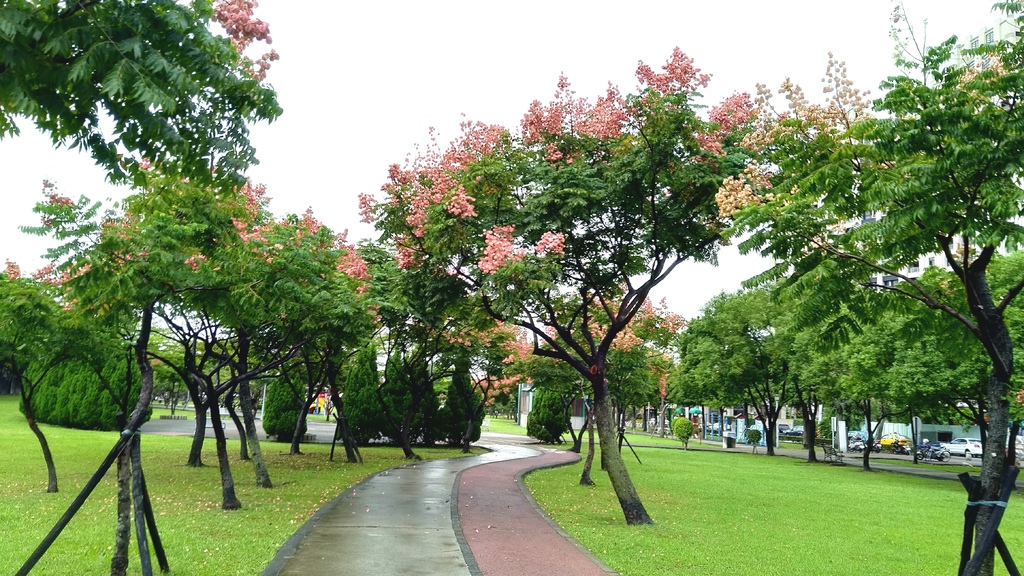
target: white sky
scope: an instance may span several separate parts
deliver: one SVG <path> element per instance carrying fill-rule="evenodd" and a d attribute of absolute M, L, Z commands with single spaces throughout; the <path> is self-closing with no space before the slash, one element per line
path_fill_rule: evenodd
<path fill-rule="evenodd" d="M 425 2 L 363 2 L 262 0 L 256 15 L 269 23 L 280 61 L 274 63 L 268 78 L 278 92 L 284 115 L 273 124 L 253 127 L 252 137 L 261 162 L 249 175 L 267 185 L 275 213 L 300 212 L 311 206 L 318 218 L 337 231 L 350 229 L 350 240 L 374 235 L 371 227 L 358 222 L 357 194 L 378 191 L 390 164 L 403 161 L 417 143 L 426 143 L 430 126 L 439 129 L 443 141 L 455 136 L 462 117 L 516 128 L 531 100 L 551 101 L 559 74 L 565 73 L 580 96 L 597 96 L 612 81 L 626 94 L 635 90 L 635 68 L 639 59 L 658 70 L 677 45 L 712 77 L 704 103 L 713 104 L 733 92 L 753 92 L 756 82 L 775 87 L 787 76 L 803 86 L 809 97 L 817 94 L 830 51 L 847 62 L 850 76 L 861 88 L 876 91 L 880 81 L 892 73 L 891 0 L 662 1 L 636 0 L 631 2 L 523 0 L 515 2 L 451 1 Z M 55 181 L 64 195 L 102 200 L 127 193 L 104 184 L 104 175 L 85 154 L 53 149 L 48 139 L 27 125 L 20 136 L 0 141 L 0 266 L 6 258 L 20 263 L 26 273 L 41 267 L 46 241 L 20 233 L 17 226 L 37 223 L 30 209 L 39 198 L 43 178 Z M 718 268 L 691 264 L 678 268 L 657 294 L 687 318 L 696 315 L 701 305 L 720 291 L 737 289 L 741 281 L 765 269 L 765 264 L 725 248 Z M 920 27 L 927 18 L 929 43 L 934 44 L 955 33 L 963 39 L 998 20 L 986 1 L 906 0 L 910 20 Z"/>

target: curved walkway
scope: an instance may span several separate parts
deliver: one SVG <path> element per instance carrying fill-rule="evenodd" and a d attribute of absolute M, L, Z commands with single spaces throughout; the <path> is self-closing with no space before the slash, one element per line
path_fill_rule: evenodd
<path fill-rule="evenodd" d="M 307 575 L 323 571 L 340 574 L 467 575 L 558 574 L 576 576 L 603 576 L 615 574 L 549 521 L 520 483 L 523 475 L 534 469 L 576 462 L 580 456 L 570 452 L 500 443 L 480 443 L 492 452 L 474 457 L 416 463 L 387 470 L 370 477 L 322 507 L 282 547 L 262 575 L 267 576 Z"/>

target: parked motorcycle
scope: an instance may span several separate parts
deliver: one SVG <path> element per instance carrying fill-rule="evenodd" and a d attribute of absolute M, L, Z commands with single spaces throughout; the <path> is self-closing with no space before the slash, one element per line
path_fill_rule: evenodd
<path fill-rule="evenodd" d="M 941 462 L 948 461 L 951 457 L 949 450 L 939 445 L 932 445 L 930 446 L 923 446 L 919 448 L 917 455 L 919 460 L 937 460 Z"/>
<path fill-rule="evenodd" d="M 849 446 L 849 450 L 853 452 L 863 452 L 865 448 L 865 443 L 861 440 L 854 440 Z"/>
<path fill-rule="evenodd" d="M 872 447 L 872 451 L 878 453 L 882 452 L 882 447 L 880 442 L 877 441 L 873 443 Z"/>

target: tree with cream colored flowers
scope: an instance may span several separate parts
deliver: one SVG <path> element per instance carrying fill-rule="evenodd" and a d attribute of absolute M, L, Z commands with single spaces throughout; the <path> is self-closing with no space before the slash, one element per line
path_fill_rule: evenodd
<path fill-rule="evenodd" d="M 787 82 L 780 91 L 789 104 L 784 112 L 775 112 L 764 90 L 757 131 L 748 141 L 759 162 L 742 178 L 727 181 L 721 190 L 722 215 L 734 217 L 736 235 L 750 234 L 740 248 L 775 258 L 779 263 L 756 280 L 783 279 L 788 288 L 804 298 L 797 318 L 808 322 L 829 324 L 840 339 L 857 327 L 858 320 L 878 316 L 884 307 L 914 304 L 949 316 L 984 347 L 990 364 L 986 403 L 990 431 L 981 470 L 984 500 L 996 500 L 1007 466 L 1005 457 L 1015 349 L 1004 315 L 1024 286 L 1024 276 L 1019 275 L 998 291 L 992 282 L 991 265 L 1004 250 L 1024 248 L 1022 169 L 1020 159 L 1024 153 L 1024 106 L 1021 101 L 1024 78 L 1024 44 L 1001 43 L 966 52 L 987 66 L 967 69 L 953 58 L 955 37 L 934 47 L 921 49 L 919 59 L 899 56 L 904 72 L 883 82 L 884 96 L 870 104 L 852 84 L 843 65 L 833 59 L 829 64 L 826 102 L 813 104 L 799 88 Z M 936 262 L 947 265 L 963 289 L 951 292 L 932 289 L 905 271 L 937 253 Z M 1004 2 L 996 5 L 1021 24 L 1021 2 Z M 977 534 L 985 528 L 992 508 L 981 507 Z M 897 7 L 896 23 L 906 20 Z"/>
<path fill-rule="evenodd" d="M 465 291 L 477 294 L 486 310 L 495 318 L 525 328 L 531 335 L 534 353 L 568 362 L 587 382 L 594 402 L 601 442 L 611 482 L 628 524 L 652 523 L 618 452 L 606 373 L 609 348 L 642 307 L 651 290 L 685 260 L 714 262 L 722 228 L 713 196 L 724 177 L 738 174 L 744 163 L 734 147 L 754 109 L 747 95 L 737 94 L 709 110 L 707 119 L 697 112 L 698 91 L 710 81 L 678 48 L 659 72 L 642 63 L 637 68 L 638 93 L 624 96 L 613 86 L 594 101 L 577 96 L 564 76 L 559 80 L 553 102 L 532 102 L 518 130 L 466 122 L 460 137 L 445 148 L 435 144 L 403 166 L 391 166 L 382 202 L 365 196 L 361 203 L 367 215 L 397 248 L 400 265 L 460 278 Z"/>

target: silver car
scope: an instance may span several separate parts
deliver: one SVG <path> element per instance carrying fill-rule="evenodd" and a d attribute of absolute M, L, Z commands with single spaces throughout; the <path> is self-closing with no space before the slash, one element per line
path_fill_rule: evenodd
<path fill-rule="evenodd" d="M 952 455 L 961 456 L 982 456 L 982 449 L 981 440 L 976 438 L 957 438 L 949 442 L 942 445 L 947 448 Z"/>

